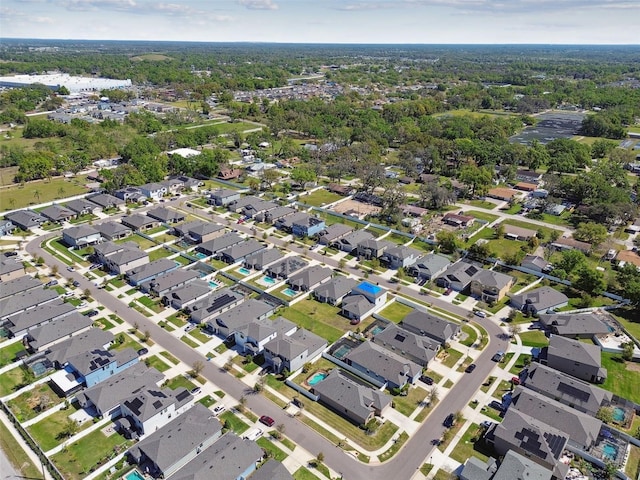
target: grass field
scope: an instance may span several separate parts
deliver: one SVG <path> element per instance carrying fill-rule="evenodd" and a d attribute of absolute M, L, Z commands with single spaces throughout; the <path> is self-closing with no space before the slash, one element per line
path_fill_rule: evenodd
<path fill-rule="evenodd" d="M 233 413 L 228 410 L 220 415 L 220 420 L 225 422 L 227 427 L 234 431 L 235 433 L 240 435 L 250 428 L 249 426 Z"/>
<path fill-rule="evenodd" d="M 154 355 L 145 359 L 145 364 L 146 364 L 150 367 L 156 368 L 158 371 L 163 372 L 171 368 L 169 365 L 158 357 Z"/>
<path fill-rule="evenodd" d="M 602 366 L 607 369 L 607 379 L 601 387 L 619 396 L 640 404 L 640 389 L 637 388 L 640 383 L 640 370 L 636 363 L 628 362 L 624 362 L 619 355 L 602 352 Z"/>
<path fill-rule="evenodd" d="M 521 340 L 523 345 L 533 347 L 544 347 L 549 344 L 549 340 L 542 331 L 536 330 L 531 331 L 526 331 L 519 334 Z"/>
<path fill-rule="evenodd" d="M 453 459 L 463 463 L 470 457 L 475 456 L 485 462 L 493 452 L 489 451 L 483 440 L 479 439 L 480 433 L 481 433 L 479 425 L 473 423 L 465 432 L 456 446 L 450 455 Z"/>
<path fill-rule="evenodd" d="M 447 351 L 447 355 L 445 359 L 444 359 L 442 363 L 446 366 L 450 368 L 451 368 L 461 359 L 463 354 L 455 349 L 449 348 Z"/>
<path fill-rule="evenodd" d="M 393 398 L 393 402 L 396 410 L 406 416 L 409 417 L 424 400 L 427 394 L 427 391 L 421 388 L 409 388 L 407 397 L 398 395 Z"/>
<path fill-rule="evenodd" d="M 307 195 L 303 195 L 299 197 L 299 201 L 308 205 L 319 207 L 327 204 L 332 203 L 342 198 L 340 195 L 330 192 L 324 189 L 319 189 Z"/>
<path fill-rule="evenodd" d="M 5 396 L 14 391 L 17 387 L 23 383 L 25 372 L 21 367 L 16 367 L 0 375 L 0 397 Z"/>
<path fill-rule="evenodd" d="M 40 180 L 31 182 L 21 185 L 17 184 L 0 189 L 0 203 L 3 209 L 13 209 L 22 208 L 41 203 L 48 202 L 88 192 L 85 186 L 86 177 L 77 177 L 72 179 L 62 178 L 53 178 L 50 180 Z"/>
<path fill-rule="evenodd" d="M 342 336 L 344 332 L 350 327 L 349 320 L 339 315 L 339 309 L 330 305 L 318 302 L 314 300 L 306 299 L 295 304 L 294 306 L 283 309 L 280 313 L 283 317 L 287 318 L 302 327 L 326 339 L 331 343 L 335 341 Z"/>
<path fill-rule="evenodd" d="M 386 307 L 378 313 L 383 317 L 396 323 L 398 323 L 414 310 L 412 308 L 406 305 L 400 303 L 396 301 Z"/>
<path fill-rule="evenodd" d="M 1 349 L 0 350 L 0 367 L 3 367 L 13 362 L 16 354 L 24 349 L 24 347 L 20 341 L 14 343 Z"/>
<path fill-rule="evenodd" d="M 45 452 L 53 448 L 66 439 L 62 433 L 65 428 L 70 415 L 78 409 L 78 404 L 71 404 L 70 408 L 66 410 L 60 410 L 48 416 L 44 419 L 28 428 L 29 432 L 36 441 Z M 77 428 L 77 432 L 84 430 L 93 424 L 90 422 L 86 422 Z"/>
<path fill-rule="evenodd" d="M 491 214 L 486 212 L 474 210 L 469 210 L 464 212 L 464 215 L 472 216 L 472 217 L 489 222 L 492 222 L 500 218 L 496 215 Z"/>
<path fill-rule="evenodd" d="M 3 422 L 0 422 L 0 448 L 17 473 L 22 475 L 22 478 L 41 478 L 42 473 L 35 466 L 21 446 L 7 428 Z"/>

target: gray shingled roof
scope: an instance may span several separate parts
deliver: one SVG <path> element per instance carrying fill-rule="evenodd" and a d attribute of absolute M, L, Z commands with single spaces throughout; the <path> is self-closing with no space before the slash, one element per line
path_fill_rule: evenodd
<path fill-rule="evenodd" d="M 73 313 L 57 319 L 51 322 L 35 328 L 29 331 L 28 336 L 30 339 L 29 344 L 32 348 L 37 349 L 41 346 L 45 345 L 79 331 L 92 325 L 93 321 L 90 317 L 84 316 L 78 313 Z"/>
<path fill-rule="evenodd" d="M 177 268 L 176 262 L 165 258 L 161 258 L 127 271 L 126 275 L 130 282 L 138 283 L 142 280 L 152 278 Z"/>
<path fill-rule="evenodd" d="M 471 280 L 479 283 L 485 287 L 494 287 L 500 290 L 514 281 L 514 278 L 508 275 L 498 272 L 492 270 L 482 269 L 473 276 Z"/>
<path fill-rule="evenodd" d="M 337 239 L 342 238 L 354 230 L 352 226 L 344 224 L 336 223 L 326 227 L 318 236 L 320 240 L 325 242 L 330 243 Z"/>
<path fill-rule="evenodd" d="M 166 295 L 170 300 L 174 299 L 179 300 L 184 304 L 184 303 L 202 296 L 211 291 L 210 285 L 205 280 L 196 279 L 188 284 L 169 291 Z"/>
<path fill-rule="evenodd" d="M 265 348 L 272 352 L 276 355 L 288 361 L 299 356 L 306 351 L 310 354 L 314 353 L 327 345 L 327 340 L 304 329 L 299 329 L 290 336 L 278 337 L 266 344 Z"/>
<path fill-rule="evenodd" d="M 55 364 L 63 365 L 68 359 L 87 351 L 101 348 L 113 341 L 114 335 L 110 332 L 97 328 L 92 328 L 55 344 L 47 348 L 46 355 L 47 359 Z"/>
<path fill-rule="evenodd" d="M 588 335 L 608 334 L 610 331 L 608 326 L 601 320 L 602 316 L 591 312 L 586 313 L 564 314 L 541 314 L 538 319 L 545 327 L 550 329 L 554 334 L 563 336 Z"/>
<path fill-rule="evenodd" d="M 274 309 L 273 306 L 261 301 L 254 299 L 249 299 L 244 302 L 219 316 L 215 320 L 224 324 L 229 330 L 233 331 L 246 325 L 250 322 L 268 313 Z"/>
<path fill-rule="evenodd" d="M 539 464 L 515 452 L 510 450 L 504 457 L 498 470 L 492 480 L 551 480 L 553 474 L 550 470 Z"/>
<path fill-rule="evenodd" d="M 557 335 L 551 335 L 549 341 L 548 352 L 550 354 L 583 364 L 598 367 L 602 367 L 601 358 L 601 348 L 597 345 L 584 343 Z"/>
<path fill-rule="evenodd" d="M 16 260 L 12 258 L 5 258 L 3 257 L 0 261 L 0 274 L 4 275 L 20 270 L 24 270 L 24 266 L 23 266 L 22 262 Z M 2 298 L 6 296 L 3 292 L 0 296 Z M 3 290 L 6 283 L 2 282 Z"/>
<path fill-rule="evenodd" d="M 198 322 L 202 322 L 226 307 L 230 304 L 236 302 L 244 296 L 228 288 L 224 288 L 213 292 L 203 299 L 196 302 L 189 307 L 192 320 Z"/>
<path fill-rule="evenodd" d="M 140 214 L 135 214 L 131 215 L 121 217 L 121 222 L 126 225 L 129 226 L 135 230 L 145 227 L 152 224 L 158 223 L 158 220 L 152 218 L 148 216 Z"/>
<path fill-rule="evenodd" d="M 9 330 L 14 333 L 36 326 L 44 322 L 71 314 L 76 310 L 75 306 L 69 303 L 64 302 L 60 300 L 55 300 L 9 317 L 8 319 L 13 326 L 9 326 Z"/>
<path fill-rule="evenodd" d="M 529 300 L 531 304 L 535 307 L 538 312 L 543 312 L 552 307 L 568 302 L 568 297 L 562 293 L 550 287 L 545 286 L 536 289 L 524 292 L 525 293 L 510 296 L 511 300 L 517 304 L 524 305 Z"/>
<path fill-rule="evenodd" d="M 259 469 L 252 474 L 249 478 L 251 480 L 293 480 L 293 477 L 282 463 L 270 457 L 265 463 L 261 465 Z"/>
<path fill-rule="evenodd" d="M 175 210 L 162 206 L 148 210 L 146 213 L 148 217 L 167 223 L 172 223 L 181 221 L 185 218 L 184 214 Z"/>
<path fill-rule="evenodd" d="M 132 348 L 126 348 L 120 351 L 116 350 L 112 351 L 97 347 L 77 354 L 67 359 L 68 363 L 81 375 L 85 376 L 114 362 L 120 367 L 134 359 L 138 358 L 137 352 Z"/>
<path fill-rule="evenodd" d="M 365 341 L 347 354 L 346 358 L 352 362 L 360 365 L 366 368 L 372 372 L 399 385 L 403 385 L 407 380 L 408 377 L 413 377 L 420 373 L 423 369 L 418 364 L 410 360 L 406 359 L 391 351 L 383 347 L 372 342 Z"/>
<path fill-rule="evenodd" d="M 244 241 L 242 237 L 235 233 L 227 233 L 216 238 L 203 243 L 198 246 L 197 249 L 202 249 L 215 254 L 226 248 Z"/>
<path fill-rule="evenodd" d="M 123 200 L 112 195 L 108 194 L 97 194 L 86 198 L 93 203 L 104 208 L 107 208 L 113 205 L 121 205 L 125 203 Z"/>
<path fill-rule="evenodd" d="M 194 280 L 200 278 L 199 271 L 178 269 L 169 272 L 157 277 L 149 282 L 144 282 L 144 285 L 149 287 L 156 292 L 163 292 L 169 289 L 180 286 L 183 284 Z"/>
<path fill-rule="evenodd" d="M 439 348 L 439 342 L 426 337 L 422 337 L 401 328 L 394 324 L 391 324 L 373 337 L 372 341 L 386 348 L 391 350 L 405 358 L 420 359 L 419 363 L 425 367 L 436 355 Z"/>
<path fill-rule="evenodd" d="M 0 300 L 0 319 L 4 319 L 4 318 L 14 314 L 28 309 L 32 307 L 52 301 L 60 297 L 59 295 L 55 290 L 42 287 L 20 292 L 10 297 Z"/>
<path fill-rule="evenodd" d="M 92 226 L 88 225 L 78 225 L 80 226 L 75 226 L 67 228 L 63 230 L 63 234 L 67 236 L 72 239 L 77 240 L 87 236 L 94 235 L 100 233 L 97 229 Z"/>
<path fill-rule="evenodd" d="M 347 294 L 358 284 L 358 281 L 349 277 L 343 276 L 338 276 L 325 283 L 315 288 L 314 292 L 320 297 L 338 299 L 345 296 Z"/>
<path fill-rule="evenodd" d="M 189 397 L 193 398 L 184 387 L 180 387 L 173 390 L 167 388 L 149 387 L 141 390 L 140 392 L 124 401 L 123 403 L 140 422 L 144 422 L 157 414 L 169 406 L 175 404 L 177 409 L 179 404 L 185 404 L 184 400 L 179 400 L 186 392 L 187 396 L 185 399 Z"/>
<path fill-rule="evenodd" d="M 290 276 L 287 281 L 290 286 L 305 290 L 309 290 L 314 285 L 332 276 L 333 270 L 329 268 L 318 265 L 314 265 L 302 271 Z"/>
<path fill-rule="evenodd" d="M 121 223 L 113 221 L 107 221 L 94 226 L 96 230 L 104 236 L 109 237 L 119 236 L 131 231 L 131 229 Z"/>
<path fill-rule="evenodd" d="M 263 267 L 270 264 L 283 258 L 283 253 L 276 248 L 268 248 L 252 254 L 247 256 L 245 259 L 245 263 L 253 268 L 255 266 L 259 266 Z"/>
<path fill-rule="evenodd" d="M 19 293 L 31 290 L 38 287 L 42 287 L 42 282 L 28 275 L 24 275 L 6 282 L 2 282 L 2 288 L 0 288 L 0 300 Z M 0 264 L 4 265 L 5 264 L 10 265 L 13 270 L 13 265 L 18 265 L 23 268 L 21 263 L 15 262 L 6 262 L 0 261 Z"/>
<path fill-rule="evenodd" d="M 435 339 L 442 343 L 448 341 L 461 326 L 432 313 L 414 309 L 402 319 L 402 325 L 405 327 Z"/>

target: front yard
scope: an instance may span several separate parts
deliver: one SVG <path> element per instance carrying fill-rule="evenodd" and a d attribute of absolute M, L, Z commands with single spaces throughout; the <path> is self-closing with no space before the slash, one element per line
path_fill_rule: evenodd
<path fill-rule="evenodd" d="M 602 364 L 607 370 L 607 379 L 601 386 L 605 389 L 612 392 L 617 395 L 640 404 L 640 390 L 637 385 L 640 385 L 640 368 L 637 363 L 629 362 L 625 362 L 619 355 L 610 353 L 602 352 Z"/>

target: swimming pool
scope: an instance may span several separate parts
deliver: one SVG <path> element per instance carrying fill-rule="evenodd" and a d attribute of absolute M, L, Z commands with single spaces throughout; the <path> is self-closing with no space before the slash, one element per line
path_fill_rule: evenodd
<path fill-rule="evenodd" d="M 309 379 L 307 383 L 311 386 L 313 386 L 325 379 L 327 376 L 327 374 L 323 372 L 317 372 Z"/>
<path fill-rule="evenodd" d="M 196 252 L 195 255 L 197 258 L 202 259 L 207 258 L 207 255 L 201 252 Z"/>
<path fill-rule="evenodd" d="M 145 480 L 143 475 L 136 469 L 134 469 L 134 470 L 130 472 L 125 476 L 125 480 Z"/>
<path fill-rule="evenodd" d="M 371 332 L 372 335 L 376 335 L 384 331 L 384 328 L 380 326 L 376 326 Z"/>
<path fill-rule="evenodd" d="M 236 271 L 241 274 L 247 276 L 245 275 L 249 275 L 251 272 L 251 271 L 243 267 L 240 268 L 236 270 Z"/>
<path fill-rule="evenodd" d="M 286 288 L 281 292 L 285 295 L 291 297 L 293 297 L 297 295 L 297 292 L 294 290 L 290 288 Z"/>
<path fill-rule="evenodd" d="M 614 421 L 621 424 L 624 422 L 625 418 L 625 410 L 622 408 L 618 407 L 614 407 L 613 409 L 612 416 Z"/>
<path fill-rule="evenodd" d="M 340 359 L 344 358 L 349 352 L 352 348 L 347 345 L 341 345 L 333 354 L 334 357 Z"/>
<path fill-rule="evenodd" d="M 375 296 L 382 290 L 382 288 L 369 282 L 364 281 L 359 284 L 356 288 L 368 294 Z"/>
<path fill-rule="evenodd" d="M 216 288 L 220 285 L 219 284 L 215 282 L 211 281 L 208 282 L 210 287 L 215 289 Z"/>
<path fill-rule="evenodd" d="M 609 460 L 614 461 L 617 459 L 618 453 L 618 446 L 614 444 L 607 442 L 603 445 L 602 449 L 603 455 L 604 458 Z"/>
<path fill-rule="evenodd" d="M 261 278 L 259 283 L 260 283 L 267 286 L 271 286 L 275 284 L 276 282 L 276 280 L 268 276 L 265 276 Z"/>

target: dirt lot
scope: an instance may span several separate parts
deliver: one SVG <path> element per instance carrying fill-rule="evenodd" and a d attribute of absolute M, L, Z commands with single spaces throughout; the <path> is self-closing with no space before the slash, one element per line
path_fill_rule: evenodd
<path fill-rule="evenodd" d="M 380 212 L 382 208 L 371 205 L 363 203 L 350 199 L 348 199 L 337 204 L 333 206 L 332 210 L 338 213 L 355 212 L 359 217 L 363 217 L 369 214 L 376 214 Z"/>

